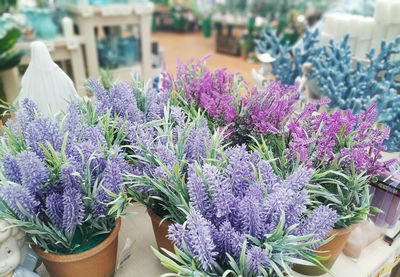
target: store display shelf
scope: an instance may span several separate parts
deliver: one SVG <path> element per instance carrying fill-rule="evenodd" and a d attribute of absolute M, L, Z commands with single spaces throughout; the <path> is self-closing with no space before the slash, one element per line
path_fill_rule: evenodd
<path fill-rule="evenodd" d="M 121 4 L 98 5 L 94 6 L 92 5 L 83 6 L 85 5 L 67 4 L 66 7 L 66 11 L 73 13 L 78 14 L 84 17 L 90 17 L 95 15 L 112 16 L 117 16 L 115 15 L 124 16 L 136 15 L 151 14 L 154 9 L 154 4 L 151 2 L 143 4 Z"/>

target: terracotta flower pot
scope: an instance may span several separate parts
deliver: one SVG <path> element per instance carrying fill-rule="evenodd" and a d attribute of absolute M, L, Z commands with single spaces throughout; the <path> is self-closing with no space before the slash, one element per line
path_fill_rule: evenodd
<path fill-rule="evenodd" d="M 317 254 L 324 257 L 329 256 L 329 259 L 320 262 L 328 269 L 331 269 L 336 260 L 342 251 L 348 238 L 353 230 L 357 225 L 353 223 L 349 229 L 345 228 L 337 229 L 333 229 L 328 237 L 329 238 L 334 235 L 336 235 L 332 240 L 316 249 L 318 251 L 326 251 L 325 253 L 321 253 Z M 310 266 L 300 265 L 296 264 L 293 268 L 293 270 L 299 273 L 306 275 L 313 276 L 317 276 L 326 273 L 324 270 L 319 268 L 315 266 Z"/>
<path fill-rule="evenodd" d="M 171 252 L 174 252 L 174 247 L 172 241 L 171 241 L 167 238 L 168 232 L 168 227 L 173 224 L 173 223 L 167 220 L 164 220 L 161 224 L 162 218 L 160 217 L 154 213 L 150 210 L 148 210 L 148 212 L 152 222 L 153 229 L 157 244 L 159 250 L 162 251 L 161 248 L 164 248 Z"/>
<path fill-rule="evenodd" d="M 106 277 L 113 276 L 116 264 L 116 260 L 118 247 L 118 235 L 121 224 L 121 219 L 119 218 L 116 223 L 115 227 L 108 237 L 103 242 L 91 249 L 77 254 L 61 255 L 46 252 L 34 245 L 32 245 L 33 250 L 41 257 L 48 272 L 54 277 L 84 277 L 88 276 L 101 277 Z"/>

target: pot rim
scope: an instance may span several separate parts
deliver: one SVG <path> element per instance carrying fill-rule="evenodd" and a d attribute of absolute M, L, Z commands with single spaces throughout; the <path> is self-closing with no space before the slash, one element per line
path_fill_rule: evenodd
<path fill-rule="evenodd" d="M 341 236 L 346 234 L 354 230 L 358 225 L 358 223 L 354 223 L 356 224 L 351 224 L 350 223 L 349 228 L 342 227 L 344 228 L 335 229 L 335 228 L 331 230 L 331 232 L 328 236 L 328 237 L 334 234 L 336 234 L 336 236 Z"/>
<path fill-rule="evenodd" d="M 121 225 L 121 218 L 118 218 L 114 228 L 107 238 L 104 241 L 92 248 L 83 252 L 74 254 L 57 254 L 46 252 L 37 246 L 33 244 L 31 246 L 34 251 L 43 259 L 54 262 L 62 263 L 66 263 L 73 262 L 89 258 L 97 254 L 110 245 L 115 239 L 118 235 Z"/>
<path fill-rule="evenodd" d="M 173 222 L 167 219 L 165 219 L 161 217 L 155 213 L 153 211 L 151 208 L 147 208 L 147 211 L 150 217 L 152 222 L 154 221 L 155 222 L 160 226 L 163 224 L 175 224 L 175 222 Z"/>

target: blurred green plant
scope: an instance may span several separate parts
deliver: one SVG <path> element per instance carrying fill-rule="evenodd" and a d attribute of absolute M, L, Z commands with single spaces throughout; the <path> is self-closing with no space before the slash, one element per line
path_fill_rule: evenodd
<path fill-rule="evenodd" d="M 21 59 L 25 55 L 25 51 L 16 50 L 12 50 L 12 49 L 20 37 L 22 32 L 17 28 L 13 28 L 8 30 L 4 36 L 0 40 L 0 71 L 8 70 L 18 65 Z"/>

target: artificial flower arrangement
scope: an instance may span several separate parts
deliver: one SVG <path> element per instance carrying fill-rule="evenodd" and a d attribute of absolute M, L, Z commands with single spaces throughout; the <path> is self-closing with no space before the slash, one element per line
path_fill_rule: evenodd
<path fill-rule="evenodd" d="M 344 186 L 352 190 L 350 202 L 363 208 L 357 211 L 349 217 L 346 210 L 340 217 L 347 218 L 339 223 L 337 227 L 359 222 L 368 213 L 369 207 L 368 194 L 366 190 L 369 177 L 376 175 L 393 161 L 382 163 L 378 160 L 381 156 L 379 152 L 387 149 L 383 144 L 389 135 L 389 128 L 380 130 L 375 119 L 377 115 L 376 106 L 372 106 L 368 111 L 359 115 L 354 115 L 349 111 L 343 112 L 339 110 L 332 113 L 323 112 L 319 114 L 317 108 L 330 102 L 325 99 L 321 100 L 315 105 L 309 102 L 303 110 L 296 110 L 299 106 L 298 93 L 295 86 L 281 86 L 279 82 L 271 82 L 265 90 L 249 90 L 245 84 L 237 81 L 237 75 L 228 73 L 224 70 L 217 70 L 213 73 L 205 65 L 203 59 L 194 64 L 192 60 L 187 64 L 179 63 L 177 69 L 177 79 L 173 80 L 170 74 L 165 74 L 162 89 L 171 95 L 171 103 L 183 107 L 187 114 L 193 114 L 193 107 L 203 109 L 209 120 L 209 125 L 215 127 L 224 127 L 225 141 L 231 143 L 246 142 L 249 148 L 257 148 L 268 160 L 274 160 L 273 164 L 274 172 L 284 178 L 292 173 L 299 163 L 306 162 L 308 167 L 315 169 L 312 184 L 319 180 L 325 182 L 328 173 L 336 174 L 333 179 L 338 179 L 340 175 L 347 176 L 347 180 L 342 180 Z M 339 206 L 332 197 L 337 197 L 338 191 L 332 190 L 328 198 L 332 200 L 332 204 Z M 357 186 L 350 185 L 355 182 L 362 182 Z M 359 200 L 359 192 L 364 195 Z"/>
<path fill-rule="evenodd" d="M 207 115 L 209 126 L 222 128 L 226 142 L 233 144 L 246 143 L 248 150 L 257 149 L 266 160 L 270 160 L 275 173 L 284 179 L 290 176 L 303 162 L 309 169 L 314 169 L 311 181 L 307 186 L 311 191 L 312 204 L 309 208 L 314 209 L 322 205 L 328 205 L 338 213 L 335 230 L 347 229 L 366 219 L 370 209 L 368 185 L 371 178 L 389 166 L 394 161 L 380 162 L 381 154 L 387 148 L 383 144 L 389 135 L 389 128 L 381 129 L 375 121 L 377 114 L 376 107 L 372 106 L 368 111 L 354 116 L 350 111 L 318 112 L 317 108 L 330 102 L 322 99 L 315 105 L 311 103 L 307 104 L 305 109 L 299 110 L 299 102 L 296 87 L 282 86 L 278 83 L 272 83 L 264 90 L 252 89 L 250 93 L 245 83 L 238 81 L 237 75 L 227 73 L 223 70 L 217 70 L 213 73 L 205 67 L 203 59 L 196 63 L 178 64 L 177 80 L 172 80 L 171 75 L 165 74 L 162 89 L 171 95 L 171 104 L 181 106 L 189 116 L 199 107 Z"/>
<path fill-rule="evenodd" d="M 312 252 L 329 233 L 336 222 L 337 216 L 336 212 L 327 206 L 322 205 L 313 211 L 307 209 L 310 199 L 310 192 L 306 187 L 313 173 L 311 169 L 300 168 L 285 180 L 274 174 L 269 162 L 263 159 L 257 151 L 248 152 L 245 145 L 237 145 L 219 153 L 218 159 L 204 161 L 202 165 L 196 162 L 189 166 L 186 185 L 190 198 L 190 208 L 185 223 L 172 225 L 169 229 L 169 238 L 174 242 L 176 254 L 166 251 L 170 257 L 153 250 L 167 268 L 178 274 L 172 276 L 284 276 L 284 273 L 292 276 L 292 263 L 311 265 L 315 264 L 321 266 L 317 254 Z"/>
<path fill-rule="evenodd" d="M 151 213 L 155 213 L 161 218 L 162 222 L 169 221 L 169 227 L 173 223 L 183 225 L 193 208 L 191 204 L 196 198 L 195 189 L 191 188 L 189 182 L 195 165 L 200 166 L 207 162 L 219 161 L 223 152 L 222 139 L 220 132 L 211 133 L 207 121 L 203 119 L 195 106 L 190 107 L 191 117 L 187 116 L 180 107 L 167 105 L 159 119 L 139 126 L 140 128 L 133 128 L 125 139 L 127 143 L 124 147 L 129 148 L 128 160 L 136 162 L 131 174 L 125 176 L 126 182 L 130 189 L 130 193 L 138 201 L 147 206 Z M 293 193 L 293 198 L 287 202 L 293 202 L 298 198 L 298 208 L 295 203 L 284 203 L 274 211 L 274 221 L 269 227 L 263 226 L 263 231 L 272 234 L 281 220 L 286 220 L 283 231 L 278 231 L 280 237 L 285 231 L 285 239 L 280 239 L 280 246 L 285 247 L 290 243 L 286 236 L 297 234 L 296 246 L 288 251 L 286 260 L 270 267 L 264 265 L 270 271 L 290 271 L 289 264 L 295 261 L 302 263 L 320 265 L 316 258 L 316 253 L 311 253 L 307 247 L 312 245 L 316 246 L 317 241 L 326 237 L 336 220 L 336 213 L 327 207 L 322 206 L 315 210 L 313 214 L 326 213 L 319 218 L 325 217 L 331 221 L 322 227 L 319 234 L 312 239 L 315 230 L 310 230 L 306 233 L 296 233 L 296 224 L 311 218 L 310 211 L 306 209 L 309 197 L 308 191 L 302 188 L 312 175 L 312 170 L 306 170 L 297 177 L 296 172 L 291 178 L 301 178 L 303 173 L 306 180 L 297 191 L 285 190 L 285 193 Z M 239 153 L 234 156 L 238 159 L 234 161 L 232 156 L 230 166 L 232 175 L 230 180 L 240 189 L 240 182 L 245 183 L 254 174 L 252 164 L 262 167 L 258 163 L 261 159 L 259 154 L 253 153 L 255 161 L 240 161 L 240 155 L 249 155 L 245 146 L 241 146 Z M 104 90 L 97 81 L 95 86 L 91 85 L 95 95 Z M 281 217 L 285 211 L 289 213 L 291 208 L 300 210 L 296 215 L 289 215 Z M 283 90 L 278 84 L 273 88 L 278 96 Z M 244 241 L 239 241 L 235 248 L 242 249 Z M 230 195 L 220 195 L 217 201 L 225 202 L 224 197 Z M 306 261 L 297 258 L 298 251 L 302 251 L 302 256 Z M 120 118 L 123 112 L 116 111 L 115 116 Z M 108 94 L 114 91 L 115 84 L 109 88 Z M 237 192 L 238 202 L 244 194 Z M 259 270 L 254 268 L 248 271 L 255 273 Z M 256 109 L 255 102 L 248 106 Z M 171 242 L 178 243 L 171 235 Z M 247 231 L 241 230 L 243 238 Z M 268 163 L 264 161 L 262 165 L 267 167 Z M 247 168 L 240 168 L 246 162 Z M 280 250 L 278 245 L 275 254 Z M 276 176 L 275 181 L 281 180 Z M 129 123 L 125 123 L 124 130 Z M 266 94 L 264 98 L 271 97 Z M 126 92 L 131 93 L 131 88 Z M 261 181 L 257 179 L 251 182 Z M 236 149 L 230 152 L 235 153 Z M 221 253 L 221 257 L 226 256 Z M 290 101 L 295 102 L 294 98 Z M 267 187 L 264 187 L 266 193 Z M 160 243 L 161 247 L 165 246 Z"/>
<path fill-rule="evenodd" d="M 6 136 L 1 137 L 0 151 L 2 187 L 0 185 L 1 216 L 13 225 L 26 232 L 29 242 L 43 259 L 51 274 L 61 276 L 58 270 L 49 265 L 49 252 L 51 257 L 78 254 L 98 246 L 112 234 L 116 237 L 120 224 L 118 220 L 129 202 L 129 198 L 124 191 L 122 175 L 129 168 L 118 145 L 109 147 L 104 135 L 108 130 L 101 124 L 90 126 L 78 119 L 79 114 L 69 113 L 61 123 L 54 119 L 43 117 L 38 111 L 36 106 L 32 101 L 25 99 L 16 114 L 16 120 L 9 120 L 5 129 Z M 116 255 L 113 260 L 109 260 L 103 267 L 105 276 L 115 269 Z M 70 268 L 62 268 L 63 271 L 75 272 Z M 87 262 L 80 270 L 86 270 Z M 117 244 L 113 243 L 116 252 Z"/>
<path fill-rule="evenodd" d="M 180 106 L 189 114 L 196 114 L 199 109 L 205 110 L 205 115 L 211 128 L 219 129 L 224 133 L 228 141 L 233 144 L 252 143 L 251 136 L 258 137 L 273 133 L 278 133 L 285 125 L 290 116 L 296 109 L 297 99 L 299 95 L 295 86 L 283 86 L 278 82 L 272 82 L 265 90 L 260 90 L 254 86 L 251 90 L 238 74 L 227 73 L 225 69 L 219 69 L 212 73 L 205 65 L 206 57 L 197 61 L 190 60 L 187 65 L 179 61 L 175 81 L 170 73 L 164 73 L 161 91 L 170 95 L 172 105 Z"/>

